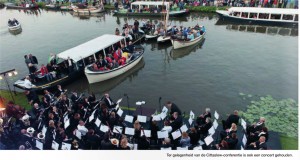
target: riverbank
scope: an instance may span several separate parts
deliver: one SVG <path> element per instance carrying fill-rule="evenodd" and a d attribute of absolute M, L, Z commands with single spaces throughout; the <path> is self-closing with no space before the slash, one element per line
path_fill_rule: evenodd
<path fill-rule="evenodd" d="M 298 138 L 294 137 L 290 137 L 283 134 L 279 134 L 279 137 L 282 148 L 282 150 L 298 150 Z M 16 94 L 13 93 L 14 99 L 15 99 L 15 103 L 23 107 L 27 110 L 30 110 L 31 108 L 32 107 L 28 104 L 27 99 L 24 93 L 20 92 L 16 92 Z M 0 90 L 0 96 L 5 100 L 3 105 L 2 103 L 1 106 L 2 107 L 4 107 L 8 101 L 12 100 L 9 91 L 4 90 Z M 137 109 L 133 107 L 128 109 L 131 111 L 135 111 Z M 123 110 L 127 110 L 127 108 L 128 107 L 125 106 L 121 107 Z"/>

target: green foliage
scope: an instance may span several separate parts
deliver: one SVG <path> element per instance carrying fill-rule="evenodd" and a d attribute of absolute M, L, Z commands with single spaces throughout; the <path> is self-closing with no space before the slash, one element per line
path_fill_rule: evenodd
<path fill-rule="evenodd" d="M 31 108 L 31 107 L 28 103 L 27 99 L 24 93 L 22 92 L 16 92 L 16 96 L 13 92 L 12 94 L 15 100 L 15 104 L 17 104 L 23 107 L 27 110 L 30 110 Z M 5 100 L 4 104 L 5 106 L 8 101 L 12 101 L 11 95 L 10 95 L 9 91 L 4 90 L 0 90 L 0 96 L 4 98 Z"/>
<path fill-rule="evenodd" d="M 106 4 L 105 6 L 104 4 L 104 8 L 107 9 L 115 9 L 113 5 Z"/>
<path fill-rule="evenodd" d="M 259 97 L 255 100 L 251 100 L 245 112 L 241 111 L 241 115 L 247 122 L 252 124 L 252 123 L 256 122 L 259 118 L 260 117 L 265 117 L 266 121 L 266 126 L 270 130 L 284 134 L 290 137 L 297 137 L 298 135 L 298 105 L 296 101 L 292 99 L 288 99 L 278 100 L 274 99 L 272 96 L 268 95 L 264 97 Z M 255 99 L 251 96 L 253 95 L 248 95 L 241 93 L 240 94 L 245 101 L 248 98 Z"/>
<path fill-rule="evenodd" d="M 216 12 L 216 10 L 224 10 L 228 9 L 228 7 L 224 7 L 208 6 L 186 6 L 187 9 L 189 9 L 189 11 L 194 12 Z"/>
<path fill-rule="evenodd" d="M 280 140 L 282 147 L 283 150 L 298 150 L 298 138 L 293 138 L 282 135 L 280 135 Z"/>
<path fill-rule="evenodd" d="M 41 8 L 45 8 L 46 3 L 44 2 L 37 2 L 38 7 Z"/>

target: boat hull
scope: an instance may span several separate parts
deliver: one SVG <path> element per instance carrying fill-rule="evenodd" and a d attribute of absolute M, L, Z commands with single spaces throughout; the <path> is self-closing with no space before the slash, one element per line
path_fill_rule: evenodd
<path fill-rule="evenodd" d="M 126 12 L 123 13 L 123 12 L 114 11 L 114 15 L 117 16 L 148 16 L 152 17 L 157 16 L 162 16 L 166 13 L 146 13 Z M 170 17 L 176 17 L 183 16 L 189 13 L 189 11 L 187 10 L 183 10 L 181 11 L 171 11 L 169 14 Z"/>
<path fill-rule="evenodd" d="M 224 12 L 217 11 L 217 13 L 220 18 L 220 20 L 229 21 L 233 22 L 234 23 L 243 24 L 252 25 L 256 25 L 273 26 L 290 27 L 298 27 L 298 22 L 292 22 L 276 21 L 272 20 L 252 19 L 231 16 L 227 14 L 224 14 Z"/>
<path fill-rule="evenodd" d="M 87 14 L 100 13 L 105 11 L 105 10 L 100 8 L 94 9 L 88 9 L 90 8 L 84 9 L 79 9 L 73 8 L 73 10 L 75 13 L 82 14 Z"/>
<path fill-rule="evenodd" d="M 12 5 L 8 5 L 7 4 L 6 9 L 16 9 L 29 10 L 38 9 L 38 6 L 37 5 L 28 7 L 18 6 Z"/>
<path fill-rule="evenodd" d="M 172 39 L 171 41 L 174 49 L 178 49 L 186 47 L 191 46 L 199 42 L 203 39 L 204 39 L 204 37 L 205 33 L 204 32 L 201 36 L 197 37 L 192 41 L 188 41 L 174 40 Z"/>
<path fill-rule="evenodd" d="M 159 43 L 163 43 L 171 40 L 171 37 L 169 36 L 163 37 L 165 36 L 159 36 L 157 39 L 158 44 Z"/>
<path fill-rule="evenodd" d="M 116 70 L 113 70 L 105 72 L 96 72 L 90 71 L 86 66 L 85 70 L 85 74 L 87 78 L 89 83 L 92 84 L 92 83 L 101 82 L 118 76 L 126 72 L 135 66 L 140 62 L 143 57 L 143 55 L 140 55 L 138 58 L 131 62 L 132 63 L 127 64 L 121 68 L 117 68 Z M 141 54 L 143 54 L 142 52 Z"/>
<path fill-rule="evenodd" d="M 21 29 L 21 24 L 19 23 L 18 25 L 14 26 L 10 26 L 7 28 L 11 31 L 15 31 Z"/>

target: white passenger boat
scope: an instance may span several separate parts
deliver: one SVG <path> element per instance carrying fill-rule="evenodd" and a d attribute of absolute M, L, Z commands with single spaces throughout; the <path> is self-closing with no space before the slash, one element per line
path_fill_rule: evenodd
<path fill-rule="evenodd" d="M 86 8 L 80 9 L 80 8 L 76 6 L 72 6 L 74 12 L 80 14 L 87 14 L 100 13 L 105 11 L 104 7 L 102 6 L 104 5 L 100 5 L 98 6 L 89 6 Z"/>
<path fill-rule="evenodd" d="M 233 7 L 226 10 L 218 10 L 216 11 L 222 20 L 227 20 L 234 21 L 239 23 L 254 24 L 258 25 L 281 26 L 286 26 L 297 27 L 298 25 L 298 9 L 275 8 L 268 8 L 246 7 Z"/>
<path fill-rule="evenodd" d="M 9 31 L 15 31 L 21 29 L 21 24 L 18 22 L 12 25 L 8 24 L 8 27 Z"/>
<path fill-rule="evenodd" d="M 119 67 L 111 69 L 98 70 L 94 70 L 93 68 L 93 64 L 89 65 L 85 67 L 85 74 L 90 84 L 93 83 L 104 81 L 115 77 L 120 75 L 126 72 L 132 68 L 137 64 L 139 63 L 143 56 L 144 50 L 141 46 L 135 46 L 135 48 L 133 52 L 126 62 L 125 64 L 119 66 Z M 104 35 L 98 38 L 102 42 L 100 43 L 95 44 L 97 47 L 98 52 L 100 50 L 105 55 L 108 48 L 112 46 L 125 41 L 125 39 L 123 36 L 109 35 Z"/>
<path fill-rule="evenodd" d="M 172 39 L 171 41 L 174 49 L 177 49 L 186 47 L 191 46 L 199 42 L 204 39 L 205 32 L 204 31 L 201 35 L 192 40 L 188 40 Z"/>

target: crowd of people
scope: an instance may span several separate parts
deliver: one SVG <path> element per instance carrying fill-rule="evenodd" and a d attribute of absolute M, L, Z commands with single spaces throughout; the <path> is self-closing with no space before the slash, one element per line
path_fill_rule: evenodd
<path fill-rule="evenodd" d="M 8 26 L 15 26 L 19 25 L 18 19 L 17 21 L 14 17 L 11 21 L 11 19 L 8 20 Z"/>
<path fill-rule="evenodd" d="M 209 108 L 206 108 L 205 112 L 196 117 L 194 121 L 189 126 L 185 121 L 184 113 L 181 110 L 175 103 L 168 101 L 160 114 L 153 115 L 145 121 L 141 120 L 138 115 L 124 114 L 122 110 L 119 106 L 120 101 L 115 102 L 107 92 L 98 100 L 93 93 L 87 96 L 73 92 L 69 95 L 67 91 L 58 86 L 54 93 L 45 90 L 41 100 L 34 91 L 28 90 L 25 93 L 28 99 L 28 103 L 32 106 L 32 109 L 27 111 L 22 107 L 9 101 L 6 107 L 5 114 L 1 114 L 0 149 L 12 149 L 29 150 L 33 149 L 50 150 L 112 150 L 116 149 L 123 150 L 128 150 L 132 149 L 143 150 L 177 149 L 177 147 L 191 149 L 202 145 L 202 149 L 220 150 L 239 149 L 237 134 L 237 125 L 239 124 L 240 118 L 237 110 L 226 119 L 222 121 L 223 125 L 223 130 L 217 136 L 221 138 L 216 139 L 214 143 L 206 144 L 205 140 L 210 134 L 210 130 L 213 126 L 211 113 Z M 266 142 L 268 139 L 268 131 L 264 124 L 265 120 L 262 116 L 259 121 L 252 125 L 248 125 L 245 133 L 248 140 L 245 149 L 268 149 Z M 179 132 L 179 136 L 175 136 L 174 132 Z M 131 120 L 126 117 L 132 116 Z M 157 116 L 162 117 L 157 120 Z M 187 129 L 182 129 L 184 125 Z M 162 134 L 163 132 L 168 134 Z"/>

